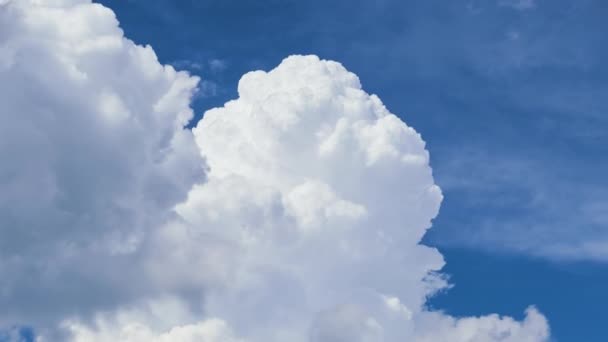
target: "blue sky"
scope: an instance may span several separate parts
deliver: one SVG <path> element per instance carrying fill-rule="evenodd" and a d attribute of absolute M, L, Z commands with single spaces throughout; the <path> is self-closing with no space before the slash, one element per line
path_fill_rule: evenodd
<path fill-rule="evenodd" d="M 379 94 L 386 106 L 422 134 L 430 151 L 434 174 L 445 195 L 441 211 L 425 241 L 440 248 L 447 261 L 446 269 L 456 286 L 431 301 L 430 306 L 458 315 L 477 315 L 495 312 L 519 317 L 526 306 L 533 303 L 548 317 L 555 341 L 606 341 L 604 309 L 608 304 L 608 185 L 606 181 L 608 142 L 608 79 L 606 38 L 608 7 L 603 1 L 391 1 L 297 1 L 293 0 L 235 1 L 104 0 L 100 2 L 114 10 L 127 36 L 141 44 L 151 44 L 161 60 L 203 77 L 202 90 L 195 102 L 196 115 L 236 97 L 236 86 L 242 73 L 255 69 L 269 70 L 289 54 L 316 54 L 323 58 L 338 60 L 359 76 L 367 92 Z"/>

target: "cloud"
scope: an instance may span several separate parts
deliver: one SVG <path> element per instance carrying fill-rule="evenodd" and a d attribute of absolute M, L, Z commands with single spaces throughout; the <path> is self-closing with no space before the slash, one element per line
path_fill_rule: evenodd
<path fill-rule="evenodd" d="M 211 73 L 218 73 L 223 71 L 227 68 L 228 64 L 225 60 L 214 58 L 212 58 L 205 62 L 204 62 L 199 59 L 189 60 L 191 59 L 184 59 L 176 60 L 170 63 L 172 65 L 177 68 L 190 70 L 199 72 L 202 71 L 207 71 Z"/>
<path fill-rule="evenodd" d="M 608 243 L 606 208 L 608 204 L 605 199 L 606 186 L 595 181 L 596 175 L 603 175 L 603 168 L 596 164 L 596 170 L 589 171 L 586 181 L 572 176 L 573 169 L 553 167 L 561 162 L 556 156 L 538 155 L 532 152 L 517 155 L 501 153 L 499 157 L 479 147 L 462 147 L 456 152 L 449 150 L 435 152 L 442 153 L 442 164 L 438 168 L 437 179 L 448 196 L 458 194 L 459 203 L 451 203 L 452 208 L 463 213 L 460 220 L 455 220 L 445 225 L 446 229 L 432 233 L 431 243 L 440 246 L 463 246 L 488 250 L 537 256 L 553 260 L 589 260 L 601 262 L 608 262 L 608 254 L 605 247 Z"/>
<path fill-rule="evenodd" d="M 216 73 L 221 71 L 226 67 L 225 62 L 217 59 L 213 59 L 209 60 L 207 68 L 202 62 L 184 59 L 171 62 L 170 64 L 175 68 L 187 70 L 193 74 Z M 217 82 L 203 77 L 198 83 L 197 91 L 194 95 L 198 98 L 204 98 L 213 97 L 218 94 L 220 87 Z"/>
<path fill-rule="evenodd" d="M 237 342 L 244 341 L 235 338 L 227 328 L 225 322 L 215 319 L 196 324 L 174 327 L 170 330 L 159 334 L 155 332 L 149 327 L 144 325 L 127 323 L 118 327 L 117 330 L 109 329 L 104 323 L 100 323 L 100 331 L 92 331 L 87 327 L 76 325 L 67 325 L 67 328 L 76 336 L 74 341 L 81 342 L 95 342 L 118 341 L 141 342 L 173 342 L 177 341 L 184 342 Z"/>
<path fill-rule="evenodd" d="M 200 322 L 182 323 L 188 320 L 188 312 L 179 301 L 171 298 L 162 298 L 164 299 L 139 304 L 138 308 L 123 309 L 113 315 L 103 314 L 96 315 L 94 323 L 88 326 L 74 321 L 65 321 L 63 327 L 72 334 L 71 342 L 102 342 L 117 341 L 142 342 L 244 342 L 244 340 L 236 338 L 225 321 L 217 319 L 211 319 Z"/>
<path fill-rule="evenodd" d="M 224 71 L 227 67 L 228 65 L 226 61 L 221 59 L 212 59 L 208 62 L 210 70 L 213 72 L 219 72 Z"/>
<path fill-rule="evenodd" d="M 204 80 L 199 85 L 199 90 L 197 94 L 198 95 L 202 97 L 209 97 L 216 96 L 218 92 L 218 88 L 219 88 L 218 84 L 212 81 Z"/>
<path fill-rule="evenodd" d="M 170 217 L 172 207 L 186 196 L 193 183 L 204 178 L 203 161 L 194 145 L 192 132 L 182 128 L 192 116 L 190 100 L 199 79 L 159 64 L 152 48 L 139 46 L 124 38 L 113 12 L 103 6 L 85 1 L 9 1 L 0 11 L 0 100 L 2 107 L 0 118 L 0 157 L 3 161 L 0 174 L 0 276 L 3 280 L 0 286 L 0 324 L 49 322 L 70 312 L 86 312 L 123 301 L 138 284 L 126 270 L 131 267 L 124 261 L 134 258 L 149 229 Z"/>
<path fill-rule="evenodd" d="M 473 341 L 478 342 L 493 341 L 516 342 L 526 342 L 543 341 L 547 339 L 547 321 L 535 308 L 531 307 L 526 310 L 526 316 L 523 322 L 517 322 L 508 317 L 500 317 L 496 315 L 491 315 L 483 317 L 454 319 L 450 317 L 440 317 L 441 324 L 433 323 L 433 328 L 429 328 L 429 331 L 424 333 L 422 337 L 416 340 L 418 342 L 465 342 Z"/>
<path fill-rule="evenodd" d="M 292 56 L 270 72 L 258 71 L 246 74 L 239 83 L 239 98 L 207 112 L 194 130 L 197 145 L 210 167 L 206 182 L 194 186 L 185 201 L 175 208 L 181 220 L 165 227 L 159 238 L 155 257 L 149 266 L 166 288 L 191 292 L 204 288 L 204 317 L 224 321 L 238 338 L 251 341 L 438 341 L 460 336 L 463 341 L 544 341 L 549 337 L 546 319 L 532 308 L 523 322 L 496 316 L 458 319 L 424 309 L 426 298 L 446 287 L 445 280 L 437 273 L 444 264 L 437 250 L 418 244 L 439 208 L 442 196 L 433 180 L 424 143 L 416 132 L 388 111 L 377 97 L 363 92 L 357 77 L 335 62 L 323 61 L 313 56 Z"/>
<path fill-rule="evenodd" d="M 419 244 L 438 212 L 443 195 L 434 181 L 425 144 L 417 132 L 387 110 L 378 97 L 363 91 L 358 77 L 338 63 L 311 56 L 289 56 L 274 70 L 248 72 L 238 83 L 239 98 L 208 111 L 192 131 L 183 128 L 193 115 L 189 105 L 199 79 L 159 64 L 151 48 L 138 46 L 124 37 L 111 10 L 84 0 L 12 1 L 0 9 L 0 100 L 4 107 L 0 119 L 2 169 L 0 175 L 0 233 L 2 237 L 0 305 L 0 324 L 8 326 L 18 323 L 34 325 L 42 341 L 104 342 L 108 341 L 315 342 L 446 341 L 457 335 L 463 341 L 546 341 L 549 334 L 546 319 L 533 308 L 522 322 L 493 315 L 475 318 L 456 318 L 425 308 L 426 299 L 449 286 L 440 271 L 445 262 L 438 250 Z"/>
<path fill-rule="evenodd" d="M 534 0 L 500 0 L 499 3 L 500 6 L 510 7 L 511 8 L 522 11 L 532 9 L 536 7 L 536 1 Z"/>

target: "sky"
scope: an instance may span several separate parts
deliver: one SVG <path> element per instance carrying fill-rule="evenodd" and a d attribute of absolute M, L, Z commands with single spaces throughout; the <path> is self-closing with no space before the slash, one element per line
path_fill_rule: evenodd
<path fill-rule="evenodd" d="M 601 1 L 365 1 L 97 0 L 116 14 L 79 0 L 10 1 L 0 1 L 0 85 L 3 107 L 0 152 L 8 166 L 0 174 L 0 204 L 3 291 L 0 341 L 60 340 L 84 342 L 122 339 L 132 341 L 301 341 L 305 329 L 311 342 L 414 340 L 421 341 L 515 341 L 605 341 L 608 270 L 608 115 L 605 35 L 608 6 Z M 400 323 L 354 282 L 382 294 L 388 306 L 408 317 Z M 335 125 L 316 155 L 309 149 Z M 399 244 L 370 244 L 377 235 Z M 253 319 L 263 305 L 270 313 Z M 365 258 L 354 252 L 358 247 L 366 251 Z M 162 63 L 188 73 L 170 71 Z"/>

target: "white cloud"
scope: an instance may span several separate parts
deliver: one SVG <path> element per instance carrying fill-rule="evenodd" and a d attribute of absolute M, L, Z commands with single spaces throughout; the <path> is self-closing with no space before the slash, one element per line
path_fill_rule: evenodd
<path fill-rule="evenodd" d="M 497 315 L 492 315 L 480 317 L 455 319 L 445 316 L 438 318 L 434 317 L 431 321 L 432 327 L 428 326 L 427 331 L 423 332 L 421 337 L 416 340 L 418 342 L 485 342 L 490 341 L 513 342 L 529 342 L 544 341 L 548 339 L 547 326 L 547 320 L 535 308 L 531 307 L 526 310 L 526 317 L 522 322 L 518 322 L 508 317 L 500 317 Z"/>
<path fill-rule="evenodd" d="M 112 10 L 88 1 L 44 1 L 21 0 L 9 2 L 0 9 L 0 137 L 0 269 L 0 307 L 0 325 L 19 323 L 45 324 L 69 312 L 88 312 L 106 304 L 111 306 L 139 287 L 127 259 L 134 259 L 148 230 L 169 217 L 173 206 L 185 197 L 192 184 L 203 179 L 202 161 L 194 145 L 192 132 L 181 128 L 191 118 L 190 99 L 198 80 L 169 66 L 160 66 L 151 47 L 138 46 L 124 37 Z"/>
<path fill-rule="evenodd" d="M 187 323 L 191 314 L 180 302 L 171 298 L 165 298 L 161 300 L 139 303 L 139 308 L 123 309 L 111 315 L 105 314 L 98 314 L 95 318 L 93 323 L 87 326 L 75 321 L 65 321 L 63 327 L 73 336 L 71 342 L 107 342 L 111 341 L 134 342 L 245 342 L 245 340 L 236 338 L 227 323 L 218 319 L 209 319 L 204 321 Z"/>
<path fill-rule="evenodd" d="M 465 341 L 546 341 L 549 332 L 545 318 L 533 309 L 522 322 L 496 316 L 458 319 L 425 309 L 426 298 L 448 285 L 438 272 L 445 264 L 439 251 L 418 244 L 438 211 L 443 196 L 434 182 L 425 145 L 419 134 L 386 109 L 378 97 L 364 92 L 357 77 L 339 64 L 312 56 L 291 56 L 270 72 L 257 71 L 245 74 L 239 83 L 239 98 L 207 112 L 192 132 L 182 128 L 192 115 L 189 104 L 198 79 L 159 64 L 151 47 L 139 47 L 123 37 L 112 11 L 84 0 L 13 1 L 0 9 L 0 79 L 2 111 L 0 156 L 7 162 L 0 175 L 2 254 L 0 273 L 2 277 L 0 324 L 32 323 L 48 341 L 103 342 L 109 341 L 298 342 L 442 341 L 457 336 Z"/>
<path fill-rule="evenodd" d="M 108 327 L 107 324 L 99 323 L 99 330 L 94 331 L 87 327 L 79 325 L 67 325 L 67 328 L 75 335 L 74 342 L 104 342 L 113 341 L 136 342 L 234 342 L 244 341 L 234 337 L 227 327 L 225 322 L 215 319 L 214 319 L 191 325 L 177 326 L 166 332 L 157 333 L 148 326 L 140 323 L 127 322 L 117 327 Z"/>

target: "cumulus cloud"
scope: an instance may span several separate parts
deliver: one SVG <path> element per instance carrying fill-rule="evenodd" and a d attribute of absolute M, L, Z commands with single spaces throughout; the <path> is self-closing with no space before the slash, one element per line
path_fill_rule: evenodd
<path fill-rule="evenodd" d="M 217 319 L 209 319 L 201 322 L 185 323 L 190 315 L 180 302 L 170 298 L 163 299 L 140 304 L 138 308 L 123 309 L 111 315 L 105 314 L 98 314 L 92 324 L 84 325 L 76 321 L 67 321 L 63 323 L 63 328 L 70 332 L 72 336 L 70 340 L 76 342 L 103 342 L 114 341 L 139 342 L 244 342 L 244 340 L 236 338 L 225 321 Z"/>
<path fill-rule="evenodd" d="M 20 0 L 7 2 L 0 9 L 0 102 L 2 106 L 0 118 L 0 236 L 0 308 L 0 324 L 37 323 L 75 311 L 85 312 L 122 301 L 134 291 L 125 260 L 136 254 L 148 229 L 171 216 L 171 208 L 185 197 L 193 183 L 203 179 L 202 160 L 194 145 L 192 132 L 182 128 L 191 117 L 190 100 L 198 81 L 187 74 L 159 64 L 151 47 L 138 46 L 123 36 L 113 12 L 103 6 L 85 1 L 47 1 Z"/>
<path fill-rule="evenodd" d="M 208 111 L 192 131 L 183 128 L 192 115 L 189 105 L 199 79 L 159 63 L 150 47 L 140 47 L 124 37 L 111 10 L 85 0 L 10 1 L 0 8 L 0 101 L 2 106 L 0 155 L 6 162 L 0 172 L 0 232 L 3 246 L 1 256 L 0 325 L 33 324 L 43 341 L 105 342 L 114 341 L 293 342 L 468 341 L 546 341 L 549 335 L 546 319 L 533 308 L 522 322 L 494 315 L 475 318 L 455 318 L 425 309 L 425 300 L 448 285 L 440 271 L 445 262 L 438 250 L 418 244 L 441 207 L 442 193 L 434 182 L 425 143 L 417 132 L 388 111 L 377 96 L 364 93 L 358 78 L 338 63 L 311 56 L 291 56 L 270 72 L 256 71 L 244 75 L 238 85 L 239 98 Z"/>
<path fill-rule="evenodd" d="M 547 340 L 547 322 L 544 316 L 539 313 L 535 308 L 531 307 L 526 310 L 526 317 L 522 322 L 518 322 L 509 317 L 500 317 L 495 314 L 481 317 L 456 319 L 447 316 L 437 317 L 432 317 L 431 322 L 432 326 L 428 326 L 416 340 L 418 342 L 483 342 L 490 341 L 513 342 L 528 342 L 543 341 Z M 435 315 L 433 312 L 429 315 Z"/>
<path fill-rule="evenodd" d="M 101 323 L 98 331 L 91 331 L 89 328 L 77 325 L 67 325 L 67 327 L 75 336 L 74 341 L 91 342 L 121 341 L 136 342 L 173 342 L 177 341 L 184 342 L 238 342 L 243 340 L 235 338 L 227 328 L 225 322 L 216 319 L 212 319 L 198 324 L 174 327 L 170 331 L 162 333 L 159 335 L 152 330 L 147 326 L 128 322 L 124 325 L 119 325 L 118 327 L 108 328 L 106 324 Z"/>

